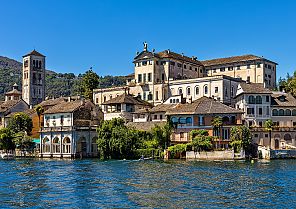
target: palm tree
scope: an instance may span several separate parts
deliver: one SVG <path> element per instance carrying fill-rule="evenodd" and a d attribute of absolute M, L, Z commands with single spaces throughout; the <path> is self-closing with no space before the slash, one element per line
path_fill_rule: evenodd
<path fill-rule="evenodd" d="M 265 121 L 264 126 L 266 131 L 269 131 L 269 144 L 271 150 L 271 135 L 273 128 L 274 125 L 272 120 L 270 119 L 269 119 Z"/>
<path fill-rule="evenodd" d="M 36 107 L 34 108 L 38 116 L 39 124 L 39 129 L 41 127 L 40 120 L 41 115 L 44 113 L 44 110 L 42 106 L 40 105 L 36 105 L 38 106 L 34 106 Z"/>
<path fill-rule="evenodd" d="M 223 125 L 222 117 L 218 116 L 217 116 L 213 118 L 211 124 L 213 126 L 213 130 L 216 131 L 218 131 L 219 142 L 219 146 L 220 146 L 221 132 L 220 130 L 222 125 Z"/>

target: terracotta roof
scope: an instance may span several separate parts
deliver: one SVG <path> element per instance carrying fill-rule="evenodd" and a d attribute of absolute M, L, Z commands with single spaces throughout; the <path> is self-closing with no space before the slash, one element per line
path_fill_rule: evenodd
<path fill-rule="evenodd" d="M 130 104 L 139 105 L 152 106 L 151 104 L 145 101 L 138 98 L 139 97 L 134 97 L 133 95 L 127 94 L 123 93 L 125 94 L 120 95 L 117 97 L 111 99 L 103 103 L 102 104 L 102 105 L 113 104 Z"/>
<path fill-rule="evenodd" d="M 239 113 L 243 113 L 242 111 L 235 109 L 215 100 L 211 98 L 205 97 L 203 97 L 196 100 L 191 103 L 179 104 L 175 107 L 167 111 L 166 115 L 172 115 L 179 114 L 177 115 L 188 114 L 218 114 Z"/>
<path fill-rule="evenodd" d="M 49 106 L 53 106 L 58 104 L 62 102 L 65 102 L 66 101 L 64 97 L 60 97 L 55 99 L 50 99 L 43 101 L 39 104 L 37 104 L 43 107 Z"/>
<path fill-rule="evenodd" d="M 223 58 L 219 58 L 215 59 L 201 61 L 201 63 L 205 66 L 219 65 L 224 64 L 240 62 L 246 61 L 259 60 L 264 59 L 266 60 L 265 58 L 254 55 L 249 54 L 247 55 L 235 56 Z M 278 63 L 272 62 L 276 64 Z M 268 61 L 273 62 L 269 60 L 268 60 Z"/>
<path fill-rule="evenodd" d="M 156 125 L 160 126 L 164 126 L 166 123 L 166 121 L 149 121 L 147 122 L 131 122 L 127 123 L 127 126 L 133 128 L 137 130 L 148 131 L 149 131 Z"/>
<path fill-rule="evenodd" d="M 164 51 L 157 53 L 150 52 L 148 51 L 144 51 L 142 52 L 134 58 L 134 62 L 135 61 L 143 59 L 149 59 L 154 57 L 161 58 L 170 58 L 185 61 L 183 62 L 188 62 L 200 65 L 204 65 L 201 62 L 196 59 L 191 58 L 187 56 L 185 56 L 181 54 L 176 53 L 169 50 L 164 50 Z"/>
<path fill-rule="evenodd" d="M 248 83 L 242 82 L 239 84 L 243 91 L 242 93 L 253 94 L 269 94 L 273 93 L 269 90 L 270 89 L 264 88 L 264 84 L 258 83 Z"/>
<path fill-rule="evenodd" d="M 273 92 L 271 96 L 271 104 L 272 106 L 285 107 L 296 107 L 296 98 L 294 98 L 291 94 L 282 92 Z"/>
<path fill-rule="evenodd" d="M 22 57 L 24 57 L 32 55 L 37 56 L 39 56 L 46 57 L 40 53 L 34 49 L 34 50 L 27 54 Z"/>
<path fill-rule="evenodd" d="M 195 59 L 190 58 L 190 57 L 179 54 L 168 50 L 166 50 L 162 52 L 157 53 L 159 54 L 157 55 L 161 58 L 171 58 L 184 61 L 186 62 L 195 63 L 193 64 L 204 65 L 201 62 Z"/>
<path fill-rule="evenodd" d="M 33 116 L 31 115 L 37 114 L 35 110 L 33 109 L 27 109 L 21 112 L 23 112 L 24 113 L 28 115 L 29 116 Z M 19 112 L 13 112 L 9 114 L 5 117 L 11 117 L 15 114 Z"/>
<path fill-rule="evenodd" d="M 1 113 L 5 112 L 14 106 L 22 100 L 9 100 L 7 101 L 6 101 L 0 104 L 0 111 Z"/>
<path fill-rule="evenodd" d="M 10 91 L 5 93 L 5 95 L 22 95 L 22 94 L 19 90 L 15 89 L 14 89 Z"/>
<path fill-rule="evenodd" d="M 87 102 L 82 103 L 84 102 L 80 100 L 76 100 L 76 101 L 69 102 L 65 102 L 65 101 L 58 104 L 45 111 L 44 114 L 62 113 L 68 113 L 73 112 L 79 108 L 84 106 L 86 103 Z"/>

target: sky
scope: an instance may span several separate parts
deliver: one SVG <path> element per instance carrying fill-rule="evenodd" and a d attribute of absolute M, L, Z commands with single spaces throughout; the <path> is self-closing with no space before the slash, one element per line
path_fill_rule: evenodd
<path fill-rule="evenodd" d="M 134 71 L 133 60 L 137 51 L 143 51 L 143 42 L 147 41 L 149 50 L 163 51 L 167 49 L 190 56 L 195 56 L 200 60 L 248 54 L 261 56 L 278 63 L 277 77 L 285 77 L 287 73 L 292 74 L 296 68 L 296 1 L 254 0 L 245 1 L 239 0 L 206 0 L 202 1 L 194 0 L 139 0 L 135 1 L 129 0 L 33 0 L 1 0 L 0 15 L 0 55 L 21 61 L 23 55 L 35 49 L 46 56 L 46 68 L 58 72 L 71 72 L 76 74 L 83 73 L 91 67 L 100 75 L 126 75 Z"/>

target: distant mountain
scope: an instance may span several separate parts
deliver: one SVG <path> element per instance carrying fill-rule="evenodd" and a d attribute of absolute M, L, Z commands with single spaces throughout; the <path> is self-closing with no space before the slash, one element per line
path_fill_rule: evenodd
<path fill-rule="evenodd" d="M 82 76 L 80 73 L 77 77 L 74 73 L 57 73 L 53 71 L 46 70 L 46 96 L 52 97 L 52 96 L 56 97 L 63 96 L 72 96 L 81 94 L 80 88 L 80 84 Z M 16 82 L 19 86 L 19 90 L 21 90 L 22 72 L 22 63 L 12 59 L 6 57 L 0 56 L 0 101 L 4 99 L 4 93 L 12 89 L 12 85 Z M 100 77 L 101 81 L 101 87 L 121 86 L 125 84 L 126 76 L 103 76 L 105 77 Z"/>

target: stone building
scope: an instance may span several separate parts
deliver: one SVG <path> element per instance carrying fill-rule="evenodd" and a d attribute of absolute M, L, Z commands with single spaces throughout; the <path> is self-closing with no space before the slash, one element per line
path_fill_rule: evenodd
<path fill-rule="evenodd" d="M 42 127 L 40 137 L 40 157 L 55 157 L 62 158 L 60 157 L 73 158 L 78 156 L 81 157 L 93 157 L 98 156 L 97 145 L 97 136 L 96 129 L 102 119 L 102 114 L 92 102 L 81 100 L 75 100 L 77 101 L 62 102 L 52 107 L 44 112 L 44 127 Z"/>
<path fill-rule="evenodd" d="M 243 55 L 241 56 L 235 56 L 231 57 L 208 60 L 201 61 L 205 68 L 208 76 L 225 75 L 236 78 L 241 78 L 242 80 L 254 83 L 259 83 L 263 84 L 264 83 L 267 88 L 276 88 L 276 71 L 277 63 L 261 57 L 253 55 Z"/>
<path fill-rule="evenodd" d="M 171 141 L 172 144 L 183 143 L 187 143 L 191 141 L 190 134 L 191 130 L 195 130 L 202 129 L 208 130 L 210 136 L 215 136 L 218 138 L 212 144 L 217 148 L 221 148 L 219 147 L 227 148 L 230 141 L 230 130 L 233 126 L 242 124 L 241 117 L 243 112 L 241 111 L 223 104 L 211 98 L 203 97 L 196 100 L 191 103 L 179 104 L 174 107 L 169 109 L 166 114 L 173 123 L 175 127 L 172 134 Z M 220 130 L 220 132 L 214 131 L 213 127 L 211 123 L 214 118 L 218 116 L 222 118 L 223 124 Z"/>
<path fill-rule="evenodd" d="M 34 50 L 29 53 L 23 56 L 23 70 L 22 91 L 22 97 L 23 99 L 28 105 L 33 106 L 42 102 L 45 98 L 45 56 L 35 50 Z"/>

